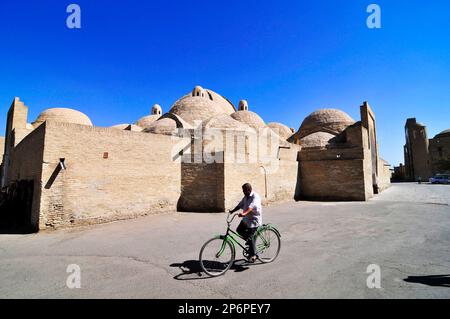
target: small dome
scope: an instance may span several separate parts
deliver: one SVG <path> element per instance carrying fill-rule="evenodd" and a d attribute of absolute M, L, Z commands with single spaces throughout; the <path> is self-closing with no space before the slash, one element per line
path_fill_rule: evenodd
<path fill-rule="evenodd" d="M 152 123 L 158 120 L 161 116 L 162 115 L 148 115 L 141 118 L 137 121 L 136 120 L 135 125 L 145 128 L 149 127 Z"/>
<path fill-rule="evenodd" d="M 450 129 L 446 129 L 448 130 L 445 130 L 436 135 L 435 138 L 438 137 L 450 137 Z"/>
<path fill-rule="evenodd" d="M 249 126 L 244 123 L 238 121 L 234 119 L 230 116 L 226 114 L 221 114 L 214 116 L 203 122 L 203 128 L 206 129 L 212 128 L 221 129 L 238 129 L 245 130 L 249 128 Z"/>
<path fill-rule="evenodd" d="M 151 113 L 153 115 L 161 115 L 162 113 L 162 109 L 160 105 L 158 104 L 154 104 L 152 108 Z"/>
<path fill-rule="evenodd" d="M 172 135 L 176 135 L 177 125 L 176 121 L 170 118 L 163 118 L 153 123 L 148 127 L 144 129 L 144 132 L 152 133 L 157 134 Z"/>
<path fill-rule="evenodd" d="M 238 110 L 240 111 L 244 110 L 248 110 L 248 102 L 245 100 L 241 100 L 239 103 Z"/>
<path fill-rule="evenodd" d="M 267 124 L 267 127 L 271 128 L 276 134 L 280 136 L 280 138 L 284 139 L 285 140 L 292 136 L 294 134 L 289 127 L 281 123 L 273 122 Z"/>
<path fill-rule="evenodd" d="M 130 124 L 120 124 L 109 127 L 112 128 L 122 130 L 126 130 L 131 131 L 140 132 L 144 129 L 141 127 L 136 125 Z"/>
<path fill-rule="evenodd" d="M 155 103 L 152 107 L 150 115 L 144 116 L 137 120 L 134 124 L 143 128 L 145 128 L 149 127 L 152 123 L 156 121 L 161 117 L 162 113 L 162 109 L 160 105 Z"/>
<path fill-rule="evenodd" d="M 337 109 L 322 109 L 314 112 L 307 116 L 302 123 L 298 132 L 300 137 L 304 137 L 310 134 L 317 132 L 326 132 L 337 135 L 350 125 L 354 124 L 355 122 L 349 115 L 342 111 Z"/>
<path fill-rule="evenodd" d="M 332 134 L 324 132 L 317 132 L 309 135 L 305 137 L 300 139 L 298 144 L 302 146 L 304 148 L 321 147 L 325 147 L 330 144 L 330 140 L 336 137 Z"/>
<path fill-rule="evenodd" d="M 82 125 L 93 126 L 91 120 L 83 113 L 73 109 L 65 108 L 52 108 L 45 110 L 37 117 L 36 121 L 31 124 L 35 127 L 45 121 L 50 120 L 58 122 L 78 124 Z"/>
<path fill-rule="evenodd" d="M 200 86 L 195 86 L 192 92 L 192 96 L 195 97 L 204 97 L 205 95 L 205 90 Z"/>
<path fill-rule="evenodd" d="M 258 129 L 263 128 L 265 127 L 265 123 L 259 115 L 251 111 L 247 111 L 243 110 L 242 111 L 238 111 L 232 114 L 231 113 L 231 117 L 238 121 L 239 121 L 246 124 L 251 127 L 258 130 Z"/>

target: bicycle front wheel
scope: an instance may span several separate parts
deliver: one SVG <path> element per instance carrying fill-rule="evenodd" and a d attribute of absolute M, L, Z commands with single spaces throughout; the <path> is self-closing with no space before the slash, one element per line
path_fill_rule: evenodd
<path fill-rule="evenodd" d="M 255 244 L 257 252 L 258 258 L 262 263 L 269 263 L 274 261 L 277 257 L 279 253 L 281 246 L 281 240 L 278 234 L 274 230 L 269 228 L 265 228 L 257 235 Z"/>
<path fill-rule="evenodd" d="M 200 252 L 199 259 L 200 265 L 203 271 L 210 276 L 216 277 L 224 274 L 227 270 L 231 268 L 235 258 L 235 252 L 234 248 L 230 242 L 226 240 L 219 238 L 212 238 L 203 245 Z"/>

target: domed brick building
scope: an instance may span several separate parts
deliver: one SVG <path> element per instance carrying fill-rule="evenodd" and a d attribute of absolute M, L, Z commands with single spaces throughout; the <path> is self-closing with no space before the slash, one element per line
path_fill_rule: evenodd
<path fill-rule="evenodd" d="M 15 98 L 8 112 L 3 158 L 1 169 L 2 203 L 14 214 L 13 218 L 27 224 L 32 231 L 104 222 L 140 216 L 166 210 L 220 212 L 235 205 L 242 195 L 241 185 L 249 181 L 260 194 L 265 204 L 292 199 L 327 200 L 366 200 L 389 185 L 387 163 L 379 158 L 374 115 L 367 102 L 360 107 L 361 121 L 355 121 L 343 111 L 335 109 L 323 109 L 313 112 L 302 121 L 297 132 L 282 123 L 265 121 L 246 100 L 240 100 L 237 109 L 226 97 L 197 85 L 193 90 L 176 100 L 165 114 L 161 105 L 154 104 L 149 115 L 142 116 L 133 123 L 116 124 L 109 127 L 96 127 L 85 113 L 67 108 L 51 108 L 44 111 L 32 122 L 28 122 L 28 108 L 19 98 Z M 443 132 L 438 139 L 447 139 L 447 132 Z"/>

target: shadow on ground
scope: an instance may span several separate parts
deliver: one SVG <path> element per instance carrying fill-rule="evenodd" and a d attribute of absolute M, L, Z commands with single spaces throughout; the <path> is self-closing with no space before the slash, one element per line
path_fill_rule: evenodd
<path fill-rule="evenodd" d="M 446 274 L 448 275 L 440 275 L 418 276 L 409 276 L 405 279 L 404 280 L 405 282 L 414 283 L 424 284 L 425 285 L 437 287 L 450 287 L 450 274 Z"/>
<path fill-rule="evenodd" d="M 181 273 L 173 277 L 174 279 L 179 280 L 189 280 L 208 279 L 213 278 L 204 273 L 201 268 L 200 264 L 198 260 L 188 260 L 181 263 L 174 263 L 169 266 L 174 267 L 180 268 Z M 255 266 L 262 264 L 261 262 L 251 263 L 248 262 L 244 259 L 238 259 L 240 260 L 235 260 L 232 266 L 229 271 L 240 272 L 250 269 L 250 267 Z"/>

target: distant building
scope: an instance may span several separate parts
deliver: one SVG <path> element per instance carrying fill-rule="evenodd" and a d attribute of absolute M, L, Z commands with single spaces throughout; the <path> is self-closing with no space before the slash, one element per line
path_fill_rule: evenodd
<path fill-rule="evenodd" d="M 416 181 L 420 179 L 423 181 L 427 180 L 434 175 L 440 173 L 444 173 L 450 171 L 450 129 L 444 131 L 438 134 L 433 139 L 428 139 L 426 126 L 417 122 L 415 118 L 408 118 L 405 125 L 405 137 L 406 143 L 404 147 L 404 158 L 405 162 L 404 169 L 400 167 L 396 168 L 396 176 L 405 180 Z"/>

